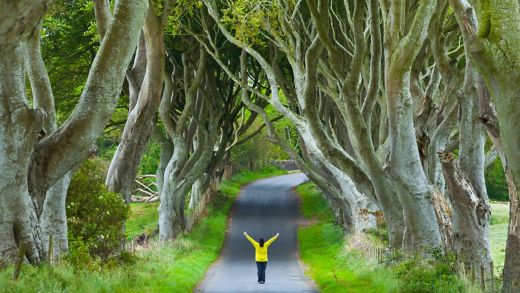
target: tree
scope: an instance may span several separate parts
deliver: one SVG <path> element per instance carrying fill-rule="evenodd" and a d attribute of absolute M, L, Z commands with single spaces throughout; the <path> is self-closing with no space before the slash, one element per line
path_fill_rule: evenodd
<path fill-rule="evenodd" d="M 466 46 L 479 72 L 485 81 L 488 90 L 496 109 L 498 120 L 499 140 L 495 140 L 495 145 L 504 155 L 502 160 L 508 181 L 510 201 L 510 215 L 508 237 L 506 247 L 506 257 L 504 269 L 504 292 L 514 292 L 520 290 L 520 260 L 516 257 L 516 253 L 520 247 L 520 208 L 518 196 L 518 189 L 520 185 L 520 155 L 518 151 L 520 144 L 520 132 L 516 126 L 520 108 L 516 84 L 520 79 L 520 70 L 518 66 L 520 59 L 518 48 L 520 44 L 520 25 L 517 20 L 520 16 L 520 10 L 518 1 L 507 0 L 491 2 L 485 1 L 474 1 L 472 5 L 464 0 L 453 0 L 449 2 L 453 8 L 461 30 L 466 40 Z M 482 117 L 486 119 L 491 117 Z"/>
<path fill-rule="evenodd" d="M 33 91 L 42 95 L 32 97 L 37 105 L 43 105 L 45 108 L 32 108 L 27 99 L 24 80 L 25 73 L 24 62 L 27 55 L 24 51 L 27 42 L 34 34 L 51 1 L 35 1 L 1 2 L 0 7 L 0 66 L 1 70 L 0 87 L 0 97 L 2 101 L 0 108 L 1 123 L 0 128 L 0 164 L 3 174 L 0 186 L 0 234 L 3 240 L 0 244 L 1 258 L 7 261 L 12 261 L 16 258 L 18 247 L 21 243 L 27 250 L 25 254 L 28 260 L 34 263 L 40 262 L 46 253 L 41 229 L 47 191 L 70 171 L 76 167 L 90 155 L 91 148 L 114 109 L 120 92 L 125 72 L 138 40 L 138 30 L 142 25 L 147 5 L 146 1 L 129 1 L 118 1 L 114 11 L 114 18 L 103 40 L 89 72 L 89 76 L 75 111 L 56 131 L 47 134 L 43 130 L 47 117 L 46 113 L 53 114 L 52 93 L 49 82 L 32 83 Z M 45 78 L 46 72 L 27 71 L 36 74 L 32 79 Z"/>

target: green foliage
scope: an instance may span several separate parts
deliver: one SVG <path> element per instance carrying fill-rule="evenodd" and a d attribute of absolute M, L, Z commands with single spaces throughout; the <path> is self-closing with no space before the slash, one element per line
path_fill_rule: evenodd
<path fill-rule="evenodd" d="M 266 135 L 263 133 L 261 133 L 242 144 L 238 145 L 232 149 L 231 156 L 231 162 L 237 166 L 238 166 L 239 170 L 254 170 L 262 168 L 269 160 L 273 159 L 272 152 L 273 145 L 268 141 Z M 256 129 L 255 127 L 252 128 Z"/>
<path fill-rule="evenodd" d="M 58 119 L 61 124 L 73 110 L 80 96 L 90 68 L 91 63 L 97 51 L 99 44 L 92 5 L 92 1 L 84 0 L 77 1 L 59 1 L 53 5 L 42 25 L 42 56 L 45 62 L 54 93 Z"/>
<path fill-rule="evenodd" d="M 98 138 L 96 144 L 98 156 L 105 161 L 110 162 L 117 149 L 118 145 L 118 140 L 116 139 L 112 139 L 104 135 L 103 135 Z"/>
<path fill-rule="evenodd" d="M 498 201 L 509 201 L 508 188 L 506 179 L 501 162 L 498 158 L 490 167 L 486 169 L 485 174 L 485 178 L 486 188 L 490 199 Z"/>
<path fill-rule="evenodd" d="M 367 229 L 365 232 L 372 237 L 378 241 L 386 245 L 389 243 L 389 236 L 387 227 L 384 227 L 380 228 L 375 228 Z"/>
<path fill-rule="evenodd" d="M 447 293 L 451 292 L 455 293 L 464 291 L 464 283 L 457 277 L 456 270 L 456 259 L 454 255 L 443 255 L 441 251 L 436 250 L 432 252 L 432 258 L 425 258 L 420 255 L 416 255 L 406 258 L 396 266 L 395 270 L 396 274 L 399 279 L 399 292 L 408 293 L 430 293 L 438 292 Z"/>
<path fill-rule="evenodd" d="M 175 35 L 179 34 L 182 30 L 182 26 L 184 25 L 183 21 L 187 21 L 184 19 L 187 17 L 193 16 L 195 12 L 203 7 L 203 2 L 200 0 L 192 1 L 194 0 L 178 0 L 175 4 L 170 15 L 168 17 L 167 28 L 166 26 L 165 32 L 171 35 Z"/>
<path fill-rule="evenodd" d="M 140 174 L 155 174 L 157 170 L 160 160 L 160 155 L 161 149 L 160 144 L 153 140 L 151 140 L 148 145 L 146 150 L 142 157 L 140 164 L 138 169 Z"/>
<path fill-rule="evenodd" d="M 69 239 L 71 239 L 71 248 L 72 254 L 77 253 L 77 258 L 82 258 L 82 253 L 84 249 L 83 245 L 87 248 L 90 255 L 100 257 L 106 259 L 118 250 L 124 237 L 123 226 L 129 214 L 129 208 L 118 194 L 107 191 L 104 182 L 105 171 L 99 160 L 87 160 L 77 171 L 72 179 L 67 196 L 67 209 L 69 232 Z"/>
<path fill-rule="evenodd" d="M 88 266 L 92 265 L 92 258 L 90 254 L 89 247 L 81 239 L 77 239 L 69 236 L 69 251 L 66 257 L 67 261 L 77 270 L 79 270 Z"/>
<path fill-rule="evenodd" d="M 234 30 L 236 38 L 246 43 L 260 45 L 265 45 L 261 32 L 262 29 L 268 29 L 272 34 L 281 34 L 277 31 L 279 26 L 278 15 L 282 13 L 280 5 L 278 1 L 262 0 L 237 0 L 233 1 L 230 1 L 228 7 L 223 10 L 223 16 L 221 20 L 227 26 Z"/>

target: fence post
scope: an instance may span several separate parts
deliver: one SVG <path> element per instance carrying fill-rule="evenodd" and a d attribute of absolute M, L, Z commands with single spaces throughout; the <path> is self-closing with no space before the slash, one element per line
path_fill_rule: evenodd
<path fill-rule="evenodd" d="M 485 272 L 483 263 L 481 261 L 480 265 L 481 281 L 481 288 L 484 293 L 485 291 Z"/>
<path fill-rule="evenodd" d="M 53 239 L 52 235 L 49 235 L 48 251 L 47 258 L 47 262 L 50 264 L 52 264 L 52 262 L 54 255 L 54 246 Z"/>
<path fill-rule="evenodd" d="M 62 244 L 61 239 L 58 239 L 57 246 L 58 244 L 58 251 L 57 249 L 58 254 L 57 259 L 59 261 L 61 260 L 61 256 Z"/>
<path fill-rule="evenodd" d="M 472 261 L 470 265 L 471 275 L 471 281 L 474 286 L 475 284 L 476 274 L 474 264 Z"/>
<path fill-rule="evenodd" d="M 495 291 L 494 278 L 494 267 L 492 259 L 490 262 L 491 281 L 491 292 L 494 292 Z"/>
<path fill-rule="evenodd" d="M 23 242 L 20 242 L 19 246 L 19 250 L 18 257 L 13 273 L 13 280 L 16 281 L 18 280 L 22 264 L 24 259 L 25 253 L 25 246 Z"/>

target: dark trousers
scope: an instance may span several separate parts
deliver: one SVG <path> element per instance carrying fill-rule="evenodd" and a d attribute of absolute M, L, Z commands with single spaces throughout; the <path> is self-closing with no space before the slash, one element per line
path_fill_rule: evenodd
<path fill-rule="evenodd" d="M 258 271 L 257 273 L 258 275 L 258 282 L 262 282 L 261 281 L 265 282 L 265 274 L 267 263 L 268 262 L 256 262 Z"/>

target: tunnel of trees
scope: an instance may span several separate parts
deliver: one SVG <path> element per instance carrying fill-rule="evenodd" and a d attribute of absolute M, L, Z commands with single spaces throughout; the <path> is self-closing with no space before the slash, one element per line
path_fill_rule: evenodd
<path fill-rule="evenodd" d="M 142 173 L 145 152 L 151 148 L 161 153 L 155 177 L 155 200 L 159 200 L 158 238 L 168 242 L 187 229 L 186 212 L 204 203 L 203 196 L 207 189 L 221 180 L 236 148 L 243 147 L 260 135 L 288 157 L 320 188 L 346 234 L 373 228 L 383 216 L 391 248 L 413 253 L 437 247 L 445 252 L 457 252 L 464 262 L 491 261 L 489 234 L 491 199 L 511 201 L 503 280 L 505 292 L 520 291 L 520 208 L 518 191 L 520 184 L 520 89 L 520 6 L 517 0 L 391 0 L 344 1 L 326 0 L 199 0 L 95 0 L 91 1 L 1 0 L 0 11 L 0 260 L 6 264 L 16 261 L 21 245 L 28 263 L 43 263 L 51 248 L 55 257 L 69 250 L 66 203 L 70 179 L 89 157 L 103 153 L 109 162 L 104 180 L 108 191 L 118 193 L 127 204 L 135 200 L 136 176 Z"/>

